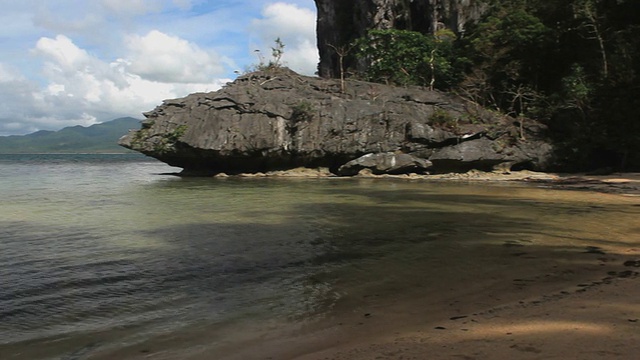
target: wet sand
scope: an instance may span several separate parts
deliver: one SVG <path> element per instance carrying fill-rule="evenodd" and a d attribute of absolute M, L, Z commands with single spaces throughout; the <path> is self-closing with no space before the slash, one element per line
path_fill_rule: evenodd
<path fill-rule="evenodd" d="M 626 248 L 623 254 L 585 254 L 586 260 L 568 259 L 566 266 L 541 267 L 537 273 L 531 268 L 528 275 L 520 271 L 497 278 L 479 281 L 475 284 L 468 284 L 466 289 L 451 289 L 450 293 L 443 291 L 429 298 L 421 296 L 411 299 L 403 299 L 394 304 L 365 304 L 351 314 L 345 314 L 334 321 L 341 321 L 320 331 L 292 333 L 287 340 L 257 340 L 242 347 L 213 352 L 206 351 L 189 358 L 194 359 L 220 358 L 226 359 L 366 360 L 373 359 L 600 359 L 606 358 L 637 359 L 640 353 L 640 281 L 638 277 L 640 261 L 627 259 L 640 259 L 640 248 Z"/>
<path fill-rule="evenodd" d="M 535 171 L 489 172 L 474 170 L 464 173 L 452 173 L 428 175 L 416 174 L 390 175 L 374 175 L 367 168 L 354 177 L 365 178 L 386 178 L 433 181 L 461 181 L 494 182 L 523 182 L 537 184 L 542 187 L 547 187 L 555 189 L 580 190 L 619 194 L 633 196 L 640 196 L 640 173 L 614 173 L 607 175 L 591 175 L 583 173 L 568 174 L 536 172 Z M 245 178 L 278 177 L 320 178 L 335 177 L 327 168 L 308 169 L 304 167 L 285 171 L 276 171 L 265 173 L 241 174 L 236 176 Z M 216 176 L 224 178 L 229 176 L 223 173 Z"/>
<path fill-rule="evenodd" d="M 232 355 L 217 353 L 220 358 L 239 359 L 353 360 L 380 359 L 601 359 L 607 358 L 634 359 L 640 358 L 640 238 L 604 248 L 588 248 L 581 254 L 564 254 L 558 259 L 553 254 L 527 249 L 525 253 L 518 253 L 519 249 L 510 249 L 512 257 L 549 258 L 548 262 L 542 261 L 472 284 L 466 283 L 467 289 L 440 289 L 438 295 L 427 297 L 423 294 L 391 303 L 373 305 L 365 303 L 351 314 L 344 314 L 333 327 L 326 324 L 324 330 L 293 334 L 289 340 L 258 341 L 242 349 L 230 349 Z M 504 174 L 472 172 L 465 174 L 451 174 L 429 177 L 433 180 L 490 181 L 520 181 L 536 183 L 543 187 L 604 193 L 608 196 L 640 197 L 640 174 L 614 174 L 605 176 L 567 175 L 521 172 Z M 213 354 L 205 352 L 192 358 L 204 359 Z"/>
<path fill-rule="evenodd" d="M 494 247 L 479 242 L 477 247 L 465 249 L 460 258 L 447 257 L 441 261 L 459 261 L 463 271 L 452 273 L 433 273 L 404 282 L 397 293 L 378 294 L 364 289 L 358 289 L 359 297 L 336 307 L 330 317 L 304 324 L 274 324 L 271 333 L 264 333 L 264 324 L 256 324 L 260 331 L 240 333 L 229 343 L 206 346 L 217 334 L 196 329 L 148 344 L 137 344 L 114 351 L 99 351 L 85 358 L 81 353 L 77 358 L 100 359 L 138 359 L 245 360 L 262 359 L 285 360 L 455 359 L 638 359 L 640 353 L 640 218 L 636 224 L 628 224 L 632 232 L 612 234 L 609 239 L 592 236 L 598 247 L 590 246 L 568 233 L 557 233 L 553 237 L 576 242 L 570 246 L 556 247 L 547 243 L 540 246 L 498 238 Z M 640 206 L 640 174 L 614 174 L 609 176 L 563 175 L 527 172 L 497 173 L 471 173 L 428 176 L 432 181 L 523 181 L 544 188 L 586 191 L 589 196 L 609 204 L 619 202 L 632 207 Z M 379 275 L 398 270 L 381 262 Z M 432 284 L 427 281 L 430 277 L 447 280 Z M 410 180 L 423 181 L 423 176 L 404 176 Z M 305 176 L 316 177 L 316 172 L 306 172 Z M 464 269 L 465 260 L 474 267 Z M 416 274 L 396 274 L 401 278 Z M 34 352 L 48 352 L 45 347 Z"/>
<path fill-rule="evenodd" d="M 608 175 L 568 174 L 545 173 L 529 171 L 497 172 L 470 171 L 466 173 L 457 173 L 434 175 L 411 175 L 395 176 L 403 178 L 443 181 L 478 181 L 499 182 L 510 181 L 537 184 L 542 187 L 546 187 L 554 189 L 575 190 L 592 191 L 597 192 L 619 194 L 629 196 L 640 196 L 640 173 L 615 173 Z"/>
<path fill-rule="evenodd" d="M 628 278 L 625 272 L 616 276 L 603 278 L 597 281 L 589 282 L 557 292 L 538 294 L 532 298 L 478 311 L 468 315 L 459 315 L 424 324 L 418 327 L 398 328 L 393 333 L 366 341 L 347 342 L 330 349 L 293 358 L 302 360 L 323 359 L 541 359 L 601 359 L 605 358 L 636 359 L 640 353 L 640 283 L 635 272 Z"/>
<path fill-rule="evenodd" d="M 615 255 L 605 254 L 595 259 L 601 269 L 595 269 L 591 263 L 564 270 L 587 275 L 581 282 L 575 283 L 576 278 L 566 281 L 566 290 L 550 291 L 532 286 L 520 296 L 524 299 L 484 309 L 478 302 L 462 315 L 443 316 L 440 320 L 428 322 L 417 326 L 404 326 L 398 323 L 394 333 L 352 343 L 348 341 L 333 348 L 293 358 L 301 360 L 330 359 L 515 359 L 601 359 L 605 358 L 636 359 L 640 356 L 640 245 L 640 238 L 636 243 L 614 249 Z M 640 196 L 640 174 L 584 175 L 563 175 L 521 172 L 505 174 L 485 173 L 464 174 L 458 178 L 485 181 L 499 181 L 512 180 L 538 183 L 556 189 L 581 190 L 620 194 L 624 196 Z M 443 179 L 455 179 L 455 175 L 442 175 Z"/>

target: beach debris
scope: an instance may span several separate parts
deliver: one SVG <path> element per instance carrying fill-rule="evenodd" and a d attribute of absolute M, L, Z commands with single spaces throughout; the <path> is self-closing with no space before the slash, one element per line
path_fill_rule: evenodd
<path fill-rule="evenodd" d="M 595 246 L 587 246 L 585 252 L 585 253 L 594 254 L 598 254 L 602 255 L 606 254 L 602 249 L 602 248 Z"/>

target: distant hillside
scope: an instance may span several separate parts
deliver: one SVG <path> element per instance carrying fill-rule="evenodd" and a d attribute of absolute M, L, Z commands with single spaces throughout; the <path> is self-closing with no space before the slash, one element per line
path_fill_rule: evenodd
<path fill-rule="evenodd" d="M 125 117 L 87 127 L 79 126 L 67 127 L 57 131 L 39 131 L 26 135 L 20 136 L 16 135 L 0 137 L 0 153 L 8 154 L 27 153 L 122 153 L 131 151 L 118 145 L 117 141 L 131 129 L 140 129 L 140 120 L 129 117 Z"/>

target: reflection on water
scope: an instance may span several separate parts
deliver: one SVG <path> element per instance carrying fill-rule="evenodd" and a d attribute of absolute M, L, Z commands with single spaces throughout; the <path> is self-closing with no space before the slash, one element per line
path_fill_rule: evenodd
<path fill-rule="evenodd" d="M 258 336 L 355 311 L 366 304 L 388 304 L 408 296 L 426 296 L 458 286 L 461 291 L 506 269 L 516 272 L 527 267 L 522 258 L 550 262 L 569 253 L 581 253 L 587 245 L 609 251 L 639 238 L 637 200 L 610 195 L 545 190 L 517 185 L 484 185 L 433 183 L 387 180 L 328 179 L 310 180 L 280 179 L 184 179 L 156 174 L 172 170 L 161 163 L 137 159 L 90 158 L 79 161 L 53 160 L 0 161 L 0 280 L 0 358 L 80 358 L 97 352 L 190 335 L 180 346 L 227 344 L 242 336 Z M 544 250 L 544 259 L 530 255 Z"/>

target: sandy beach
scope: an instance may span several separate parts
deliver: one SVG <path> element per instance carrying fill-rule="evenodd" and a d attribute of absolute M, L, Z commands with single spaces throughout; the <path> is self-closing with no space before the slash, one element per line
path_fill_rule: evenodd
<path fill-rule="evenodd" d="M 519 293 L 520 300 L 485 308 L 481 306 L 482 298 L 509 297 L 507 292 L 499 294 L 477 293 L 477 299 L 465 298 L 454 307 L 464 307 L 466 311 L 454 316 L 455 311 L 443 314 L 439 320 L 405 328 L 398 323 L 394 333 L 343 344 L 331 349 L 294 358 L 302 360 L 329 359 L 539 359 L 637 359 L 640 355 L 640 280 L 637 275 L 640 270 L 640 219 L 638 219 L 638 237 L 636 243 L 615 247 L 586 263 L 576 263 L 573 267 L 562 270 L 578 276 L 565 280 L 565 289 L 558 291 L 537 283 L 541 278 L 518 281 L 528 287 Z M 594 191 L 640 197 L 640 174 L 615 174 L 603 176 L 581 175 L 558 175 L 520 172 L 508 174 L 475 173 L 456 175 L 461 179 L 496 181 L 511 180 L 533 182 L 560 189 Z M 454 175 L 444 175 L 442 179 L 451 179 Z"/>
<path fill-rule="evenodd" d="M 18 342 L 0 348 L 0 359 L 50 359 L 55 354 L 66 354 L 55 358 L 105 360 L 119 359 L 154 360 L 299 360 L 560 359 L 640 359 L 640 174 L 613 174 L 604 176 L 523 172 L 393 176 L 389 181 L 364 173 L 360 181 L 331 177 L 323 171 L 306 170 L 284 174 L 246 175 L 248 184 L 253 177 L 324 177 L 332 192 L 344 197 L 359 192 L 367 195 L 365 203 L 351 209 L 362 213 L 363 222 L 344 221 L 343 227 L 364 229 L 355 235 L 389 245 L 372 256 L 368 255 L 325 273 L 313 272 L 299 284 L 307 286 L 300 296 L 286 299 L 297 304 L 313 296 L 314 284 L 330 284 L 328 293 L 317 296 L 320 311 L 303 311 L 296 318 L 246 315 L 240 321 L 233 319 L 226 324 L 198 322 L 142 340 L 122 341 L 138 334 L 137 328 L 118 327 L 112 330 L 51 338 L 31 344 Z M 421 191 L 429 181 L 436 183 L 427 194 Z M 306 185 L 306 180 L 290 182 L 286 185 Z M 219 186 L 227 181 L 204 179 Z M 342 209 L 349 201 L 328 209 Z M 378 219 L 380 208 L 389 211 Z M 345 193 L 337 192 L 345 180 Z M 400 192 L 405 196 L 395 207 Z M 231 185 L 247 185 L 242 180 Z M 383 232 L 394 223 L 393 231 Z M 324 205 L 316 201 L 314 207 Z"/>
<path fill-rule="evenodd" d="M 426 175 L 420 174 L 386 175 L 374 175 L 367 168 L 354 177 L 365 178 L 385 178 L 432 181 L 468 181 L 491 182 L 522 182 L 538 184 L 542 187 L 546 187 L 555 189 L 580 190 L 636 196 L 640 196 L 640 173 L 614 173 L 607 175 L 591 175 L 583 173 L 570 174 L 548 173 L 531 171 L 489 172 L 474 170 L 464 173 L 453 173 Z M 279 178 L 319 178 L 336 177 L 325 168 L 310 169 L 306 168 L 297 168 L 290 170 L 235 175 L 231 177 L 254 178 L 270 177 Z M 218 178 L 225 178 L 230 176 L 223 173 L 214 176 Z"/>
<path fill-rule="evenodd" d="M 234 352 L 230 359 L 361 360 L 370 359 L 603 359 L 637 359 L 640 354 L 640 218 L 630 241 L 613 243 L 602 248 L 588 248 L 559 255 L 546 249 L 504 249 L 512 256 L 521 258 L 524 263 L 529 259 L 549 259 L 530 266 L 520 266 L 510 273 L 479 280 L 473 285 L 463 290 L 454 286 L 428 298 L 419 296 L 384 304 L 368 304 L 364 301 L 360 311 L 341 317 L 341 322 L 326 326 L 325 330 L 292 335 L 289 341 L 262 342 Z M 473 172 L 435 176 L 432 180 L 489 181 L 524 181 L 548 188 L 595 192 L 640 206 L 640 200 L 635 204 L 635 197 L 640 196 L 640 174 L 615 174 L 604 176 L 547 174 L 527 172 L 517 172 L 506 174 Z M 194 357 L 204 360 L 209 354 Z"/>
<path fill-rule="evenodd" d="M 640 308 L 637 300 L 640 295 L 640 284 L 635 271 L 631 276 L 621 275 L 605 278 L 561 291 L 542 294 L 523 300 L 485 309 L 466 315 L 460 315 L 406 329 L 398 328 L 392 336 L 382 336 L 372 341 L 361 341 L 340 345 L 335 348 L 294 358 L 307 360 L 318 359 L 527 359 L 636 359 L 640 351 Z"/>
<path fill-rule="evenodd" d="M 304 335 L 294 335 L 287 341 L 255 343 L 243 349 L 234 349 L 231 356 L 221 356 L 226 359 L 364 360 L 373 359 L 589 359 L 637 359 L 640 349 L 640 283 L 638 276 L 640 262 L 636 260 L 622 260 L 629 258 L 640 259 L 640 248 L 628 248 L 627 253 L 592 257 L 593 261 L 579 262 L 571 261 L 568 267 L 526 278 L 513 278 L 511 286 L 501 286 L 499 282 L 481 281 L 463 297 L 447 296 L 442 293 L 436 296 L 440 301 L 420 303 L 409 301 L 401 304 L 366 307 L 346 320 L 325 330 Z M 212 354 L 206 352 L 192 358 L 197 359 L 211 358 Z"/>

